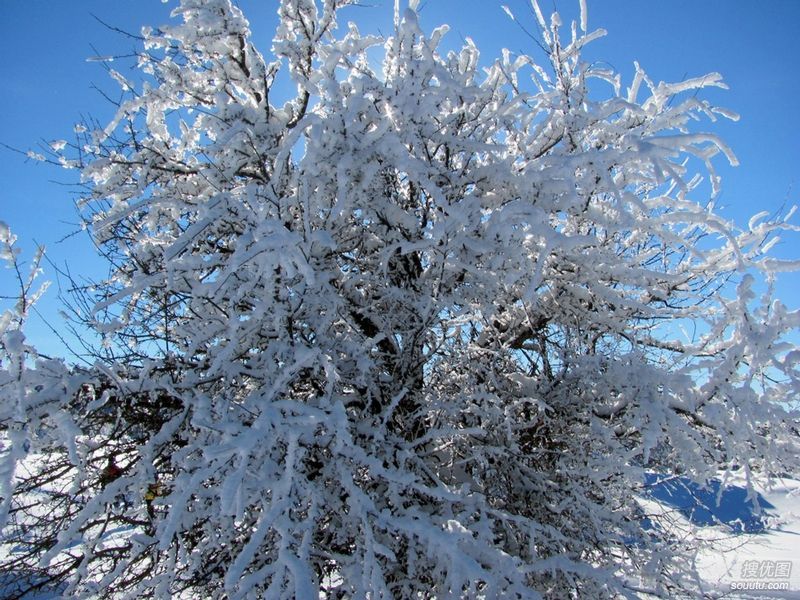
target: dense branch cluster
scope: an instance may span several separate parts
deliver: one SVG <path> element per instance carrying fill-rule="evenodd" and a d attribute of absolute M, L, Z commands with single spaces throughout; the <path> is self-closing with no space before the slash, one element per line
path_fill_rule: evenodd
<path fill-rule="evenodd" d="M 775 272 L 788 267 L 765 254 L 776 233 L 794 226 L 758 215 L 743 231 L 721 218 L 702 195 L 701 170 L 718 190 L 713 157 L 736 158 L 715 135 L 689 130 L 690 122 L 732 116 L 697 97 L 701 87 L 723 85 L 716 74 L 675 84 L 654 83 L 640 67 L 627 90 L 614 72 L 581 60 L 581 49 L 603 32 L 587 32 L 585 15 L 566 36 L 556 14 L 548 21 L 534 3 L 549 63 L 507 53 L 487 63 L 469 39 L 459 51 L 440 51 L 447 27 L 424 33 L 415 8 L 396 12 L 394 33 L 385 40 L 336 23 L 347 0 L 281 0 L 280 21 L 269 56 L 254 48 L 246 19 L 229 0 L 181 0 L 172 25 L 144 30 L 137 81 L 112 72 L 128 95 L 106 129 L 79 126 L 76 143 L 63 148 L 63 164 L 82 169 L 87 219 L 113 273 L 96 287 L 84 321 L 107 341 L 90 368 L 38 356 L 21 335 L 34 280 L 23 279 L 21 301 L 0 320 L 0 422 L 2 426 L 2 584 L 14 577 L 16 594 L 57 586 L 71 597 L 348 598 L 597 598 L 647 592 L 666 598 L 695 586 L 689 541 L 674 538 L 638 501 L 646 472 L 683 473 L 701 482 L 725 470 L 765 475 L 797 469 L 797 420 L 786 403 L 800 391 L 797 350 L 783 338 L 800 324 L 800 316 L 769 296 Z M 282 70 L 297 90 L 286 103 L 276 106 L 270 95 Z M 4 258 L 19 266 L 13 237 L 3 229 Z"/>

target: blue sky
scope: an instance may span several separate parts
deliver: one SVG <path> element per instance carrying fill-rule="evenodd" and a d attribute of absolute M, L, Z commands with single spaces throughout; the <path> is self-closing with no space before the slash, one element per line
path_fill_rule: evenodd
<path fill-rule="evenodd" d="M 655 3 L 632 0 L 588 0 L 590 28 L 603 27 L 609 35 L 587 48 L 586 59 L 608 63 L 623 74 L 624 83 L 629 82 L 636 59 L 655 80 L 677 81 L 715 71 L 722 73 L 731 90 L 708 90 L 703 97 L 741 114 L 738 123 L 701 124 L 722 136 L 736 152 L 741 164 L 735 169 L 717 162 L 724 181 L 720 201 L 725 215 L 745 224 L 750 215 L 761 210 L 776 211 L 784 205 L 800 204 L 800 78 L 795 75 L 800 61 L 800 1 L 774 0 L 758 3 L 741 0 L 663 0 Z M 0 142 L 25 150 L 45 141 L 70 137 L 73 125 L 86 115 L 108 122 L 114 110 L 92 86 L 115 94 L 115 88 L 100 63 L 85 60 L 92 55 L 129 54 L 134 41 L 105 28 L 92 15 L 120 29 L 137 33 L 142 25 L 164 24 L 177 1 L 131 0 L 16 1 L 3 2 L 0 24 L 0 52 L 4 58 L 0 71 Z M 74 189 L 64 185 L 74 181 L 74 174 L 31 161 L 0 147 L 0 219 L 11 226 L 28 258 L 36 242 L 46 245 L 51 260 L 77 274 L 102 275 L 102 269 L 85 234 L 60 241 L 75 230 Z M 532 40 L 501 11 L 501 3 L 490 0 L 422 0 L 422 21 L 427 30 L 442 23 L 451 24 L 450 41 L 457 45 L 465 35 L 474 39 L 487 61 L 504 46 L 545 59 Z M 251 23 L 258 46 L 267 53 L 276 21 L 274 0 L 239 0 Z M 363 30 L 376 29 L 389 34 L 393 0 L 369 0 L 369 7 L 350 7 L 344 17 L 358 22 Z M 45 353 L 63 353 L 60 344 L 37 318 L 28 327 L 28 335 Z M 788 305 L 800 308 L 800 275 L 791 272 L 785 276 L 778 292 Z M 556 6 L 567 22 L 578 13 L 578 0 L 540 0 L 544 11 Z M 526 0 L 505 1 L 531 33 L 535 31 L 534 19 Z M 42 313 L 60 329 L 55 286 L 40 305 Z M 775 251 L 782 257 L 800 257 L 800 238 L 786 239 Z M 0 296 L 13 292 L 10 271 L 0 271 Z M 48 267 L 44 277 L 54 279 L 52 269 Z"/>

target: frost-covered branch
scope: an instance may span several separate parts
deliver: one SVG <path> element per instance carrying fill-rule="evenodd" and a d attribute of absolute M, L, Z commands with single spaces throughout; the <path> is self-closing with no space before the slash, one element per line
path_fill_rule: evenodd
<path fill-rule="evenodd" d="M 78 126 L 76 143 L 59 147 L 68 166 L 79 166 L 87 191 L 83 213 L 112 269 L 83 316 L 109 347 L 88 370 L 46 360 L 30 368 L 2 363 L 3 432 L 19 422 L 26 433 L 5 455 L 6 546 L 24 549 L 4 563 L 4 572 L 25 572 L 20 591 L 57 583 L 70 595 L 257 598 L 619 597 L 643 590 L 664 598 L 695 591 L 690 544 L 652 527 L 639 501 L 647 471 L 681 474 L 702 482 L 727 469 L 758 477 L 797 469 L 797 415 L 787 403 L 798 394 L 797 348 L 789 341 L 800 316 L 770 296 L 775 272 L 797 267 L 769 257 L 770 240 L 797 229 L 790 221 L 755 218 L 743 229 L 719 216 L 703 192 L 703 176 L 718 190 L 715 160 L 736 161 L 732 151 L 701 124 L 733 115 L 702 100 L 702 88 L 723 85 L 717 74 L 673 84 L 655 83 L 640 66 L 626 91 L 618 74 L 580 59 L 583 48 L 603 33 L 587 30 L 586 12 L 565 38 L 558 14 L 549 19 L 535 7 L 549 63 L 507 53 L 487 62 L 469 39 L 458 52 L 439 50 L 446 26 L 426 34 L 412 2 L 386 40 L 337 26 L 347 2 L 282 0 L 271 55 L 259 53 L 242 12 L 227 0 L 182 0 L 171 25 L 144 30 L 138 78 L 111 73 L 127 94 L 107 127 Z M 293 97 L 278 107 L 271 91 L 282 68 L 296 87 Z M 381 46 L 384 61 L 378 70 L 366 53 Z"/>

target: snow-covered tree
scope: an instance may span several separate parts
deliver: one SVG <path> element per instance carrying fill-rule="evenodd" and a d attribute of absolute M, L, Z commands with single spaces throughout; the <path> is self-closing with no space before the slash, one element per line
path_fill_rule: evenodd
<path fill-rule="evenodd" d="M 245 598 L 597 598 L 649 593 L 666 598 L 696 588 L 692 540 L 676 539 L 640 504 L 645 472 L 680 473 L 701 482 L 733 469 L 752 477 L 797 470 L 797 416 L 788 409 L 800 390 L 799 351 L 784 338 L 800 324 L 800 316 L 770 296 L 775 272 L 795 266 L 769 257 L 767 249 L 789 222 L 758 215 L 742 230 L 714 211 L 716 155 L 734 163 L 734 154 L 701 123 L 732 115 L 701 99 L 700 88 L 723 85 L 716 73 L 674 84 L 656 83 L 639 67 L 627 88 L 609 68 L 581 60 L 582 48 L 603 33 L 587 29 L 585 9 L 571 30 L 533 4 L 548 62 L 509 53 L 488 61 L 468 38 L 459 52 L 439 50 L 446 27 L 424 32 L 414 3 L 396 13 L 391 37 L 362 36 L 355 24 L 336 23 L 347 0 L 281 0 L 273 48 L 265 55 L 253 45 L 247 20 L 229 0 L 181 0 L 172 25 L 144 30 L 137 78 L 111 71 L 127 95 L 108 127 L 77 126 L 77 141 L 61 149 L 63 165 L 81 169 L 87 220 L 113 274 L 95 287 L 86 321 L 105 341 L 90 369 L 39 357 L 24 343 L 22 308 L 3 317 L 0 380 L 2 432 L 3 583 L 13 574 L 17 593 L 59 585 L 68 597 Z M 276 77 L 290 77 L 296 93 L 284 104 L 273 99 Z M 9 233 L 5 257 L 15 260 Z"/>

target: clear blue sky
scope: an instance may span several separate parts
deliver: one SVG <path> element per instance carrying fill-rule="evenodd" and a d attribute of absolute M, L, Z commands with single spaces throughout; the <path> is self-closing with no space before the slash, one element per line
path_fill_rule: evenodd
<path fill-rule="evenodd" d="M 703 96 L 742 115 L 738 123 L 718 122 L 712 126 L 733 148 L 742 164 L 733 170 L 718 162 L 723 179 L 722 203 L 725 215 L 744 223 L 752 213 L 800 203 L 800 77 L 796 76 L 800 57 L 800 0 L 771 0 L 759 3 L 741 0 L 669 0 L 645 2 L 634 0 L 588 0 L 590 28 L 603 27 L 609 36 L 591 45 L 585 57 L 613 65 L 629 81 L 635 59 L 657 80 L 676 81 L 714 71 L 721 72 L 730 86 L 730 91 L 708 90 Z M 141 26 L 165 24 L 176 0 L 165 3 L 155 0 L 7 0 L 0 8 L 0 44 L 2 93 L 0 97 L 0 142 L 26 150 L 41 142 L 70 137 L 74 123 L 87 114 L 106 122 L 113 112 L 92 85 L 113 93 L 117 90 L 99 63 L 85 61 L 92 55 L 128 54 L 134 42 L 105 28 L 92 15 L 114 26 L 137 34 Z M 102 274 L 102 265 L 92 258 L 92 247 L 84 235 L 58 242 L 75 229 L 76 218 L 71 189 L 61 184 L 74 181 L 74 174 L 39 164 L 0 148 L 0 219 L 11 225 L 28 257 L 36 242 L 45 244 L 51 259 L 61 265 L 67 262 L 72 273 Z M 474 39 L 486 59 L 495 56 L 503 46 L 544 58 L 531 39 L 508 19 L 494 0 L 421 0 L 422 19 L 426 29 L 444 23 L 451 24 L 450 40 L 456 45 L 464 35 Z M 268 52 L 276 20 L 274 0 L 240 0 L 262 52 Z M 367 28 L 389 32 L 393 0 L 369 0 L 370 7 L 349 8 L 346 16 Z M 33 320 L 27 334 L 45 353 L 63 353 L 59 344 L 38 320 Z M 787 274 L 779 290 L 785 303 L 800 307 L 800 274 Z M 544 11 L 557 6 L 567 22 L 577 14 L 578 0 L 540 0 Z M 534 19 L 526 0 L 505 1 L 533 33 Z M 51 322 L 60 328 L 54 288 L 40 307 Z M 783 257 L 800 257 L 800 239 L 788 239 L 775 250 Z M 0 273 L 0 296 L 12 291 L 8 270 Z M 52 280 L 52 268 L 45 273 Z"/>

